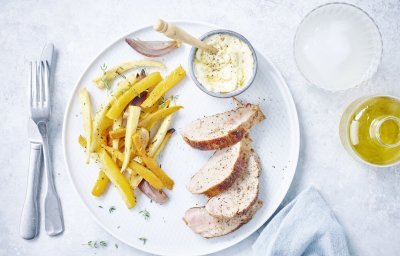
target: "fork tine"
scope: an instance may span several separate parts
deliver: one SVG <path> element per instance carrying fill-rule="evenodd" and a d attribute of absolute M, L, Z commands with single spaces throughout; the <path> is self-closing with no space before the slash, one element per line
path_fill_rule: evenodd
<path fill-rule="evenodd" d="M 31 89 L 31 98 L 32 102 L 31 106 L 34 107 L 37 105 L 38 99 L 37 100 L 38 95 L 37 93 L 38 79 L 37 72 L 38 74 L 37 62 L 35 61 L 36 62 L 32 62 L 32 67 L 31 72 L 32 70 L 31 82 L 32 80 Z"/>
<path fill-rule="evenodd" d="M 38 101 L 41 106 L 43 105 L 43 100 L 44 102 L 43 96 L 44 78 L 43 79 L 44 73 L 43 61 L 39 61 L 39 80 L 38 97 Z"/>
<path fill-rule="evenodd" d="M 29 73 L 30 71 L 29 78 L 29 93 L 28 91 L 29 99 L 29 105 L 30 109 L 32 105 L 32 97 L 33 97 L 32 93 L 33 89 L 32 91 L 33 81 L 33 67 L 32 62 L 29 62 Z"/>
<path fill-rule="evenodd" d="M 44 67 L 44 83 L 45 81 L 44 88 L 44 95 L 46 104 L 49 104 L 49 83 L 50 75 L 49 65 L 47 61 L 43 61 Z"/>

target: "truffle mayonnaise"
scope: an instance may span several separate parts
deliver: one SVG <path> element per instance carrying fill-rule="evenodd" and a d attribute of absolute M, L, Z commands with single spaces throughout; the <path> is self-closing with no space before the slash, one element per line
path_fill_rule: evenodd
<path fill-rule="evenodd" d="M 197 79 L 207 90 L 217 93 L 229 93 L 247 85 L 253 74 L 254 64 L 254 60 L 252 52 L 247 44 L 240 39 L 231 35 L 225 34 L 214 34 L 203 40 L 206 43 L 213 46 L 218 49 L 218 53 L 214 54 L 198 49 L 195 55 L 194 64 L 194 72 Z"/>

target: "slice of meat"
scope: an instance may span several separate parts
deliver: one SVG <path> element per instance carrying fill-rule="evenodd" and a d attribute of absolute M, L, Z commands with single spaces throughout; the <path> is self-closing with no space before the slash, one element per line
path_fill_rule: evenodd
<path fill-rule="evenodd" d="M 251 220 L 254 215 L 258 209 L 262 207 L 262 201 L 258 200 L 250 209 L 246 214 L 242 215 L 238 215 L 232 218 L 217 218 L 210 215 L 204 207 L 196 207 L 188 209 L 186 212 L 183 219 L 187 226 L 193 230 L 196 233 L 206 238 L 211 238 L 225 235 L 232 232 L 236 230 L 241 226 Z"/>
<path fill-rule="evenodd" d="M 247 135 L 242 141 L 232 146 L 215 152 L 208 161 L 191 179 L 187 187 L 190 192 L 196 194 L 204 194 L 208 196 L 215 196 L 228 189 L 242 173 L 247 168 L 247 162 L 251 148 L 251 140 Z"/>
<path fill-rule="evenodd" d="M 142 181 L 138 187 L 146 196 L 157 203 L 161 204 L 165 203 L 168 199 L 168 197 L 163 190 L 158 190 L 151 186 L 147 181 L 143 180 Z"/>
<path fill-rule="evenodd" d="M 265 119 L 265 117 L 258 105 L 249 104 L 245 104 L 233 110 L 218 114 L 198 119 L 190 123 L 182 129 L 181 134 L 186 142 L 193 147 L 202 150 L 216 150 L 228 147 L 240 141 L 249 131 L 253 126 Z"/>
<path fill-rule="evenodd" d="M 261 165 L 259 157 L 253 149 L 248 160 L 248 164 L 246 169 L 240 177 L 236 179 L 233 185 L 229 189 L 214 197 L 210 198 L 205 207 L 209 214 L 215 217 L 222 218 L 231 218 L 237 215 L 245 214 L 257 200 L 259 189 L 259 177 L 261 170 Z"/>

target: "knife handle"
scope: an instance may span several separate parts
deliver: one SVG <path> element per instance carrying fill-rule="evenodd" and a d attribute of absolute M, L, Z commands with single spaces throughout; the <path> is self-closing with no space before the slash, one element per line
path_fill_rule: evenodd
<path fill-rule="evenodd" d="M 43 149 L 44 169 L 46 170 L 47 182 L 47 189 L 45 197 L 44 205 L 45 225 L 45 230 L 49 236 L 55 236 L 63 233 L 64 229 L 63 216 L 62 212 L 61 203 L 57 193 L 53 177 L 53 169 L 51 160 L 50 155 L 48 139 L 47 124 L 42 122 L 38 124 L 39 130 L 42 136 L 43 142 Z"/>
<path fill-rule="evenodd" d="M 29 165 L 27 186 L 26 195 L 21 217 L 20 226 L 20 234 L 22 238 L 29 240 L 34 238 L 37 236 L 39 228 L 39 211 L 38 198 L 40 181 L 41 173 L 41 159 L 42 147 L 40 143 L 30 142 L 30 152 Z"/>

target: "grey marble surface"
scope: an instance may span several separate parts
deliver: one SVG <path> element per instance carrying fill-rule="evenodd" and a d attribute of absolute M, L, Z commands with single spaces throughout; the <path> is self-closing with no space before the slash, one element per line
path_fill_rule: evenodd
<path fill-rule="evenodd" d="M 316 6 L 326 2 L 317 0 L 299 1 L 256 0 L 250 1 L 134 1 L 130 0 L 52 1 L 39 0 L 31 1 L 1 0 L 0 13 L 0 79 L 1 83 L 0 104 L 2 124 L 0 130 L 2 144 L 0 151 L 2 169 L 0 176 L 0 255 L 146 255 L 117 241 L 98 226 L 78 198 L 67 175 L 62 154 L 61 135 L 62 119 L 68 96 L 83 70 L 98 53 L 117 38 L 144 25 L 153 23 L 157 18 L 198 20 L 216 24 L 245 34 L 257 49 L 275 63 L 285 77 L 294 97 L 298 110 L 301 129 L 301 155 L 294 182 L 283 204 L 287 203 L 301 191 L 313 183 L 320 190 L 346 231 L 351 252 L 356 255 L 395 255 L 400 253 L 400 167 L 377 170 L 356 162 L 343 150 L 338 137 L 338 123 L 345 106 L 360 96 L 380 93 L 400 96 L 400 18 L 400 2 L 396 0 L 374 1 L 351 1 L 366 10 L 376 21 L 382 33 L 384 44 L 384 56 L 377 75 L 365 86 L 343 93 L 327 93 L 308 86 L 296 68 L 292 53 L 292 46 L 295 30 L 304 15 Z M 29 148 L 26 129 L 27 113 L 27 87 L 28 61 L 36 58 L 47 40 L 53 42 L 57 46 L 56 81 L 53 92 L 54 97 L 53 114 L 51 121 L 51 142 L 56 184 L 62 201 L 66 230 L 62 236 L 51 238 L 46 235 L 42 224 L 40 236 L 31 242 L 19 238 L 19 220 L 25 192 Z M 249 239 L 217 255 L 245 255 L 249 253 L 249 247 L 256 238 L 254 233 Z M 109 247 L 102 249 L 91 249 L 81 244 L 94 239 L 108 241 Z M 115 242 L 120 246 L 117 250 L 114 246 Z"/>

